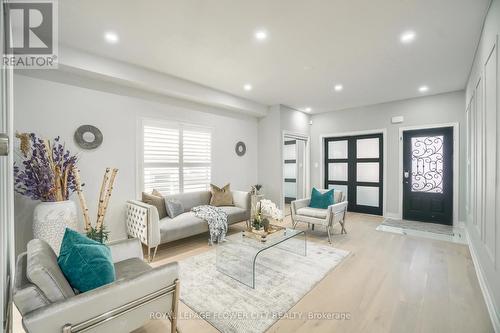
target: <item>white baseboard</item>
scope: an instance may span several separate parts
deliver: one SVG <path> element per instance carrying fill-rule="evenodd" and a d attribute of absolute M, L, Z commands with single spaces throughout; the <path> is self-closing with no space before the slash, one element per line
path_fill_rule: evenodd
<path fill-rule="evenodd" d="M 495 333 L 500 333 L 500 309 L 497 310 L 497 308 L 489 290 L 488 285 L 483 273 L 482 268 L 478 260 L 476 251 L 473 244 L 472 244 L 468 229 L 467 227 L 464 227 L 466 239 L 475 269 L 479 284 L 484 298 Z"/>

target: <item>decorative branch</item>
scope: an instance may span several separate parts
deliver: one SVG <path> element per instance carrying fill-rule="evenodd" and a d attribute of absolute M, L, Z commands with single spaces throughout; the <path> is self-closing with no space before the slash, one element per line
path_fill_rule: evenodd
<path fill-rule="evenodd" d="M 83 213 L 84 221 L 84 227 L 85 231 L 89 231 L 91 228 L 91 224 L 88 209 L 84 195 L 82 189 L 79 171 L 76 166 L 73 166 L 72 171 L 75 181 L 76 187 L 76 191 L 78 195 L 80 203 L 81 208 Z"/>
<path fill-rule="evenodd" d="M 111 173 L 110 179 L 108 184 L 107 185 L 106 193 L 101 213 L 97 221 L 96 227 L 98 230 L 101 229 L 104 219 L 105 213 L 106 213 L 109 202 L 113 188 L 114 183 L 116 175 L 118 171 L 118 169 L 114 168 Z"/>
<path fill-rule="evenodd" d="M 107 184 L 109 180 L 110 174 L 110 168 L 106 168 L 106 169 L 101 186 L 100 191 L 98 206 L 97 213 L 97 220 L 95 221 L 99 221 L 102 214 L 102 211 L 105 197 Z"/>

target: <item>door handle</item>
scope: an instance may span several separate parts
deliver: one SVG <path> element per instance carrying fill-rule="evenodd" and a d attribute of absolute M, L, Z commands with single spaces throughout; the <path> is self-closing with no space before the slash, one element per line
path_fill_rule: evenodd
<path fill-rule="evenodd" d="M 410 172 L 406 171 L 404 173 L 404 178 L 407 179 L 409 178 L 409 173 Z"/>
<path fill-rule="evenodd" d="M 6 134 L 0 133 L 0 156 L 7 156 L 9 153 L 9 138 Z"/>

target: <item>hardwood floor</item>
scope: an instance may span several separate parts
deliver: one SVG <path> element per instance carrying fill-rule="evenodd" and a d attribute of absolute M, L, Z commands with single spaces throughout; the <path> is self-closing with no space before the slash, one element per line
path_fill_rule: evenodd
<path fill-rule="evenodd" d="M 382 217 L 350 213 L 347 218 L 348 235 L 340 235 L 340 229 L 336 228 L 332 246 L 351 251 L 351 255 L 331 272 L 290 310 L 294 313 L 301 312 L 306 316 L 310 313 L 342 312 L 350 314 L 350 320 L 287 320 L 283 319 L 275 323 L 267 332 L 404 332 L 469 333 L 494 332 L 482 294 L 467 245 L 388 233 L 374 230 L 382 221 Z M 210 250 L 207 244 L 207 235 L 201 235 L 161 246 L 153 265 L 156 266 L 182 259 Z M 179 326 L 182 333 L 197 332 L 218 332 L 209 323 L 201 319 L 192 319 L 193 312 L 181 302 Z M 133 333 L 164 332 L 170 327 L 168 321 L 155 320 Z M 308 232 L 308 241 L 327 244 L 326 233 L 319 228 Z M 14 332 L 23 332 L 19 314 L 16 310 L 14 316 Z M 230 228 L 232 233 L 244 226 L 240 224 Z M 285 222 L 290 224 L 290 216 Z M 305 229 L 305 224 L 297 227 Z"/>
<path fill-rule="evenodd" d="M 303 313 L 306 317 L 309 313 L 319 314 L 328 312 L 349 313 L 350 320 L 316 319 L 283 319 L 275 323 L 267 332 L 408 332 L 493 332 L 493 330 L 468 248 L 464 245 L 430 239 L 393 234 L 374 230 L 382 221 L 381 217 L 359 214 L 348 214 L 347 225 L 348 234 L 342 236 L 337 226 L 333 241 L 334 247 L 351 251 L 351 255 L 296 304 L 290 311 Z M 179 260 L 209 250 L 205 234 L 159 247 L 154 265 L 161 265 L 171 261 Z M 200 319 L 185 319 L 192 311 L 181 303 L 179 326 L 182 332 L 217 332 L 210 324 Z M 163 321 L 153 321 L 135 333 L 164 331 L 169 325 Z M 308 241 L 327 244 L 326 233 L 319 228 L 314 231 L 309 230 Z M 231 228 L 233 232 L 243 226 L 239 224 Z M 285 222 L 290 224 L 290 216 Z M 305 229 L 305 225 L 298 226 Z"/>

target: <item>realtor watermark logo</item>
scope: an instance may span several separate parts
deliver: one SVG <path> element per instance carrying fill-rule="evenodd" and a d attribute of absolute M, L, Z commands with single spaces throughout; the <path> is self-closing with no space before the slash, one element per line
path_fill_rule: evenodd
<path fill-rule="evenodd" d="M 34 0 L 28 1 L 12 0 L 8 2 L 2 1 L 4 7 L 5 17 L 5 52 L 2 56 L 2 66 L 9 68 L 22 69 L 53 69 L 58 67 L 58 29 L 57 0 Z"/>

